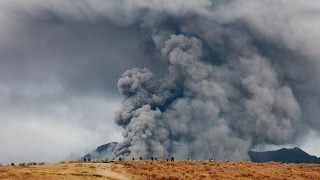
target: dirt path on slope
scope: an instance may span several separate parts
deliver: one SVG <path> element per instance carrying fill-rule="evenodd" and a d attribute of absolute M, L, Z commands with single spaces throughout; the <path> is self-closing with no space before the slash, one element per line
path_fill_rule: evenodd
<path fill-rule="evenodd" d="M 4 166 L 0 167 L 0 180 L 38 180 L 42 179 L 51 180 L 57 180 L 55 179 L 64 180 L 99 180 L 101 179 L 106 180 L 126 180 L 131 179 L 134 177 L 123 168 L 121 164 L 107 163 L 58 163 L 60 164 L 41 165 L 19 166 Z"/>
<path fill-rule="evenodd" d="M 102 175 L 110 179 L 128 180 L 132 179 L 130 175 L 126 172 L 125 173 L 123 166 L 119 164 L 114 164 L 108 163 L 101 169 L 97 169 L 97 173 Z"/>

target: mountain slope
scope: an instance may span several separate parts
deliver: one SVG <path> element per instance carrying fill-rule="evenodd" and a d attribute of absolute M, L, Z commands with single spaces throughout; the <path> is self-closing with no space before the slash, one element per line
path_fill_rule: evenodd
<path fill-rule="evenodd" d="M 268 162 L 270 161 L 288 163 L 298 163 L 296 162 L 303 163 L 311 163 L 320 164 L 320 159 L 315 156 L 312 156 L 305 152 L 299 148 L 295 147 L 296 148 L 290 149 L 283 148 L 278 150 L 273 151 L 259 152 L 250 151 L 249 154 L 250 157 L 253 162 Z"/>
<path fill-rule="evenodd" d="M 105 144 L 98 147 L 97 148 L 97 149 L 93 151 L 88 154 L 87 154 L 80 159 L 82 159 L 86 158 L 87 160 L 90 156 L 90 159 L 94 159 L 98 160 L 103 159 L 109 158 L 107 159 L 112 159 L 112 155 L 113 151 L 118 143 L 116 142 L 110 142 L 112 143 Z"/>
<path fill-rule="evenodd" d="M 315 156 L 310 155 L 299 148 L 296 147 L 292 149 L 283 148 L 278 150 L 272 151 L 261 152 L 249 151 L 249 156 L 252 162 L 268 162 L 275 161 L 273 162 L 294 163 L 309 163 L 320 164 L 320 159 Z M 82 157 L 83 158 L 81 159 L 90 157 L 92 159 L 112 159 L 112 154 L 114 149 L 118 143 L 114 142 L 113 142 L 98 147 L 97 149 L 86 155 Z"/>

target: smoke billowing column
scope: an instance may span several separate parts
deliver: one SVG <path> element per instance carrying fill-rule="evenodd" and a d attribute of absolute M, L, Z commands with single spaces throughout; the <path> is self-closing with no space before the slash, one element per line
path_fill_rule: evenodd
<path fill-rule="evenodd" d="M 194 37 L 189 38 L 183 35 L 171 35 L 169 39 L 164 43 L 160 53 L 168 60 L 168 74 L 162 79 L 154 79 L 152 73 L 146 69 L 133 69 L 125 72 L 118 82 L 119 91 L 125 97 L 122 106 L 115 119 L 116 123 L 125 128 L 124 141 L 116 147 L 115 154 L 119 156 L 150 156 L 167 157 L 173 155 L 179 158 L 205 158 L 212 157 L 217 160 L 231 159 L 236 160 L 248 159 L 247 153 L 252 146 L 261 142 L 267 142 L 278 144 L 289 142 L 295 133 L 294 126 L 300 114 L 300 109 L 289 87 L 281 85 L 277 78 L 277 74 L 267 60 L 257 53 L 252 53 L 246 57 L 238 57 L 237 63 L 233 62 L 217 65 L 208 60 L 204 55 L 202 41 Z"/>

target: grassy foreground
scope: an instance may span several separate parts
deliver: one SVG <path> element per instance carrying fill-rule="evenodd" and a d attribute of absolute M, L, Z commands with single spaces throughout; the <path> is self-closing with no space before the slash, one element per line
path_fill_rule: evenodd
<path fill-rule="evenodd" d="M 238 162 L 220 162 L 198 161 L 177 161 L 173 162 L 161 161 L 128 161 L 107 163 L 99 162 L 86 163 L 78 162 L 62 163 L 46 165 L 1 166 L 0 169 L 0 179 L 20 180 L 25 179 L 37 180 L 40 179 L 52 180 L 59 179 L 65 180 L 86 179 L 107 179 L 111 180 L 118 179 L 122 180 L 129 179 L 168 179 L 172 180 L 179 179 L 320 179 L 320 165 L 310 164 L 311 165 L 303 164 L 264 163 Z"/>
<path fill-rule="evenodd" d="M 123 180 L 130 179 L 131 177 L 135 178 L 135 176 L 127 173 L 121 164 L 107 163 L 100 163 L 98 162 L 94 163 L 70 162 L 68 163 L 51 164 L 43 165 L 38 165 L 8 166 L 4 166 L 0 167 L 0 179 L 13 180 L 75 180 L 112 180 L 119 179 Z M 112 170 L 117 167 L 117 171 Z"/>
<path fill-rule="evenodd" d="M 125 169 L 132 174 L 139 175 L 144 178 L 157 179 L 228 179 L 316 179 L 320 180 L 320 165 L 295 164 L 273 163 L 263 163 L 241 162 L 220 162 L 198 161 L 177 161 L 173 162 L 161 161 L 154 162 L 146 161 L 137 161 L 135 162 L 129 161 L 121 163 L 123 164 Z"/>

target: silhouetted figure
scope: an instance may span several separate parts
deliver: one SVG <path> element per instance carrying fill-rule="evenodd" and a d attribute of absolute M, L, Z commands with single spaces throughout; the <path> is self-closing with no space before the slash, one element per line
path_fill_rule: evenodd
<path fill-rule="evenodd" d="M 140 160 L 143 160 L 142 156 L 141 158 L 140 156 Z"/>
<path fill-rule="evenodd" d="M 107 163 L 108 162 L 108 158 L 106 158 Z"/>
<path fill-rule="evenodd" d="M 152 162 L 154 159 L 152 156 L 151 158 Z"/>
<path fill-rule="evenodd" d="M 157 161 L 157 157 L 153 158 Z"/>
<path fill-rule="evenodd" d="M 88 162 L 91 162 L 91 160 L 92 159 L 88 158 Z"/>
<path fill-rule="evenodd" d="M 132 158 L 133 161 L 136 159 Z"/>
<path fill-rule="evenodd" d="M 123 159 L 119 158 L 119 162 L 120 161 Z"/>
<path fill-rule="evenodd" d="M 84 158 L 84 162 L 86 162 L 86 158 Z"/>
<path fill-rule="evenodd" d="M 13 163 L 11 163 L 11 166 L 15 166 L 15 164 Z"/>
<path fill-rule="evenodd" d="M 171 161 L 174 161 L 174 157 L 171 157 Z"/>
<path fill-rule="evenodd" d="M 167 159 L 165 160 L 169 161 L 169 159 Z"/>

